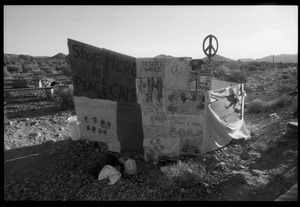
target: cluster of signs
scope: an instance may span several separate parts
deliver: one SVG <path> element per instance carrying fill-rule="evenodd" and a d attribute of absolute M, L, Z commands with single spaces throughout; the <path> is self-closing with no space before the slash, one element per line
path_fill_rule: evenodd
<path fill-rule="evenodd" d="M 157 159 L 162 155 L 171 156 L 178 156 L 182 154 L 191 155 L 201 155 L 201 146 L 203 142 L 205 126 L 205 112 L 206 94 L 211 86 L 211 68 L 210 60 L 192 60 L 188 58 L 136 58 L 104 49 L 85 44 L 68 38 L 69 58 L 73 74 L 74 92 L 74 100 L 81 137 L 96 141 L 107 142 L 110 151 L 144 151 L 146 160 Z"/>

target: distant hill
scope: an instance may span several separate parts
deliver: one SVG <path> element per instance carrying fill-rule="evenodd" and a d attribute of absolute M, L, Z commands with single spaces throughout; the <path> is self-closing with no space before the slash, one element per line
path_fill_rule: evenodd
<path fill-rule="evenodd" d="M 274 58 L 274 62 L 280 63 L 278 62 L 286 63 L 290 62 L 293 63 L 297 63 L 298 61 L 298 54 L 283 54 L 279 55 L 275 55 Z M 240 61 L 245 62 L 273 62 L 273 55 L 272 55 L 257 59 L 246 59 L 248 58 L 243 59 L 239 59 Z"/>
<path fill-rule="evenodd" d="M 211 58 L 213 61 L 224 61 L 229 62 L 236 61 L 229 58 L 224 57 L 220 55 L 217 54 L 215 55 Z M 204 57 L 206 58 L 201 58 L 204 60 L 208 59 L 208 57 Z"/>
<path fill-rule="evenodd" d="M 51 58 L 58 59 L 65 59 L 66 57 L 66 55 L 62 53 L 58 53 L 58 54 L 51 57 Z"/>
<path fill-rule="evenodd" d="M 160 55 L 158 55 L 153 58 L 162 58 L 173 57 L 173 56 L 162 54 Z"/>
<path fill-rule="evenodd" d="M 274 57 L 274 61 L 278 63 L 280 62 L 285 63 L 291 62 L 293 63 L 298 62 L 298 54 L 282 54 L 280 55 L 275 55 Z M 273 62 L 273 55 L 269 55 L 271 56 L 267 56 L 259 59 L 254 60 L 257 62 Z"/>

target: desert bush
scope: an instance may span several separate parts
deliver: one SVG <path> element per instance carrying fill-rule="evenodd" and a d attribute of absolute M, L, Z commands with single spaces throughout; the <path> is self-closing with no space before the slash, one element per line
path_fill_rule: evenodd
<path fill-rule="evenodd" d="M 164 168 L 160 168 L 167 178 L 171 179 L 176 183 L 178 187 L 186 188 L 197 183 L 204 183 L 206 180 L 206 175 L 207 173 L 205 165 L 199 164 L 195 162 L 191 161 L 186 162 L 186 163 L 179 161 L 176 164 L 163 167 Z"/>
<path fill-rule="evenodd" d="M 14 65 L 10 64 L 6 66 L 8 71 L 8 72 L 13 73 L 18 73 L 23 72 L 22 67 L 21 65 Z"/>
<path fill-rule="evenodd" d="M 38 71 L 34 71 L 31 73 L 35 76 L 40 76 L 44 75 L 44 72 L 39 70 Z"/>
<path fill-rule="evenodd" d="M 285 94 L 281 95 L 278 99 L 277 107 L 278 105 L 278 107 L 282 107 L 286 105 L 286 104 L 290 102 L 291 98 L 289 95 Z"/>
<path fill-rule="evenodd" d="M 268 106 L 266 102 L 260 99 L 255 99 L 251 101 L 252 102 L 247 103 L 247 112 L 252 113 L 259 113 L 267 111 Z"/>
<path fill-rule="evenodd" d="M 282 75 L 282 79 L 289 79 L 290 78 L 289 75 Z"/>
<path fill-rule="evenodd" d="M 233 70 L 231 71 L 230 72 L 229 77 L 226 79 L 230 82 L 241 83 L 246 83 L 247 81 L 247 79 L 243 72 L 239 70 Z"/>
<path fill-rule="evenodd" d="M 68 65 L 60 65 L 62 66 L 58 66 L 56 70 L 58 70 L 62 71 L 62 73 L 68 77 L 71 77 L 72 76 L 72 72 L 70 66 Z"/>
<path fill-rule="evenodd" d="M 290 84 L 284 84 L 284 86 L 280 87 L 278 90 L 279 92 L 284 93 L 289 93 L 294 91 L 295 89 L 295 87 Z"/>
<path fill-rule="evenodd" d="M 255 66 L 251 66 L 247 69 L 250 71 L 257 71 L 258 70 Z"/>
<path fill-rule="evenodd" d="M 219 67 L 218 65 L 214 71 L 214 73 L 215 77 L 219 77 L 229 75 L 230 71 L 231 70 L 227 67 L 223 65 L 219 65 Z"/>
<path fill-rule="evenodd" d="M 291 99 L 291 97 L 285 94 L 274 100 L 264 101 L 260 99 L 255 99 L 247 104 L 247 112 L 252 113 L 261 113 L 273 110 L 279 107 L 282 107 L 289 103 Z"/>
<path fill-rule="evenodd" d="M 74 91 L 73 87 L 68 87 L 70 88 L 63 88 L 63 89 L 58 91 L 58 95 L 57 96 L 56 101 L 61 110 L 74 109 L 74 97 L 73 95 Z"/>
<path fill-rule="evenodd" d="M 22 68 L 23 72 L 28 73 L 29 72 L 38 71 L 39 69 L 38 65 L 34 64 L 26 64 L 22 65 Z"/>
<path fill-rule="evenodd" d="M 11 74 L 7 71 L 7 67 L 4 67 L 4 74 L 3 72 L 4 78 L 11 78 Z"/>

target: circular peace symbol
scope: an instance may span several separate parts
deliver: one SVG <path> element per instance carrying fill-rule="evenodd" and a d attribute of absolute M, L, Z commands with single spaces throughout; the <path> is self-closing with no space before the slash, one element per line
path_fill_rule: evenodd
<path fill-rule="evenodd" d="M 218 42 L 217 38 L 213 35 L 209 35 L 204 39 L 203 44 L 203 49 L 204 53 L 208 56 L 209 59 L 217 53 L 218 49 Z M 216 43 L 216 48 L 213 47 L 212 43 L 212 39 L 215 39 Z M 209 41 L 209 43 L 207 47 L 205 49 L 205 44 L 208 39 Z M 213 50 L 213 54 L 212 52 Z"/>
<path fill-rule="evenodd" d="M 178 65 L 174 65 L 171 69 L 172 74 L 177 76 L 181 74 L 182 72 L 182 68 Z"/>

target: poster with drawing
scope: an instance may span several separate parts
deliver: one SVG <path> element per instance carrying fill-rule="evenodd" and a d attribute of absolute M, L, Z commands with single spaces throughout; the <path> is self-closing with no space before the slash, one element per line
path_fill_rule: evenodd
<path fill-rule="evenodd" d="M 149 126 L 145 125 L 147 126 L 143 126 L 143 129 L 144 139 L 152 139 L 164 137 L 164 138 L 171 137 L 171 134 L 170 127 L 166 125 L 155 126 L 147 125 Z"/>
<path fill-rule="evenodd" d="M 110 140 L 114 140 L 118 141 L 116 116 L 117 102 L 108 100 L 95 99 L 91 99 L 86 97 L 80 97 L 74 96 L 74 101 L 77 117 L 79 124 L 79 128 L 81 136 L 88 139 L 96 141 L 101 141 L 106 142 Z"/>
<path fill-rule="evenodd" d="M 189 91 L 169 90 L 165 90 L 165 101 L 167 113 L 168 115 L 173 114 L 182 114 L 199 115 L 204 112 L 205 102 L 205 96 L 204 92 Z"/>
<path fill-rule="evenodd" d="M 136 58 L 137 73 L 137 77 L 139 78 L 148 77 L 159 77 L 164 78 L 165 66 L 165 58 Z"/>
<path fill-rule="evenodd" d="M 190 72 L 190 58 L 186 58 L 182 57 L 183 58 L 168 58 L 166 59 L 165 72 L 165 89 L 185 90 L 189 90 L 188 85 L 189 78 Z"/>
<path fill-rule="evenodd" d="M 200 155 L 200 146 L 203 140 L 205 123 L 204 124 L 205 119 L 204 115 L 177 115 L 171 117 L 173 118 L 169 118 L 170 125 L 170 129 L 175 136 L 179 136 L 180 138 L 180 147 L 179 147 L 181 156 L 182 155 Z"/>
<path fill-rule="evenodd" d="M 142 120 L 143 126 L 146 125 L 166 125 L 166 113 L 164 99 L 163 79 L 161 78 L 157 78 L 153 77 L 151 78 L 138 78 L 136 79 L 138 102 L 141 106 L 142 116 Z"/>
<path fill-rule="evenodd" d="M 179 150 L 180 142 L 180 138 L 156 138 L 152 139 L 145 139 L 144 142 L 144 157 L 146 162 L 159 160 L 160 156 L 165 156 L 174 157 L 179 156 Z"/>
<path fill-rule="evenodd" d="M 206 92 L 206 91 L 210 90 L 211 84 L 212 75 L 211 74 L 213 68 L 212 67 L 211 60 L 205 60 L 203 61 L 191 61 L 191 67 L 188 86 L 190 91 L 199 91 Z"/>

